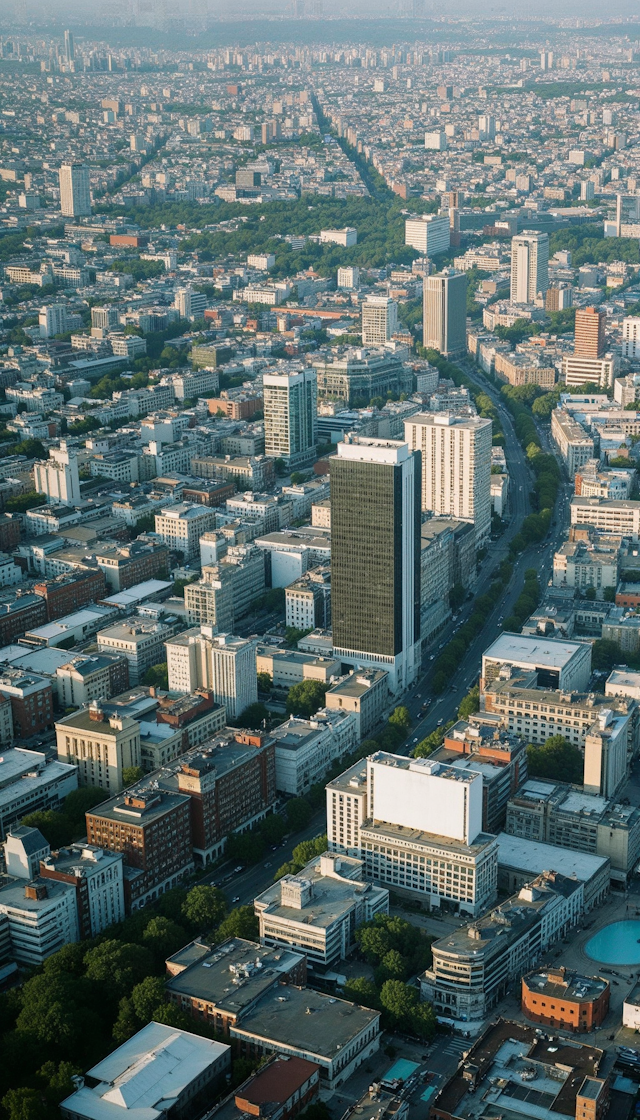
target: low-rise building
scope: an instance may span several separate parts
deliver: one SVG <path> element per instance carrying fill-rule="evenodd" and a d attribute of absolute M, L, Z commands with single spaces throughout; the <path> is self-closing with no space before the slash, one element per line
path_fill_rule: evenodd
<path fill-rule="evenodd" d="M 586 914 L 604 902 L 609 894 L 611 877 L 611 866 L 609 858 L 589 852 L 563 848 L 550 844 L 501 832 L 497 835 L 498 847 L 498 889 L 509 895 L 517 893 L 523 885 L 550 868 L 568 877 L 574 877 L 584 883 L 584 908 Z"/>
<path fill-rule="evenodd" d="M 607 547 L 603 544 L 594 545 L 581 539 L 564 542 L 555 553 L 553 559 L 553 583 L 555 587 L 568 588 L 585 592 L 592 587 L 599 599 L 603 599 L 605 588 L 614 589 L 618 586 L 619 564 L 619 547 Z"/>
<path fill-rule="evenodd" d="M 431 1100 L 431 1116 L 436 1120 L 448 1120 L 473 1116 L 478 1102 L 490 1099 L 490 1111 L 506 1116 L 523 1116 L 523 1095 L 535 1096 L 537 1120 L 557 1120 L 561 1117 L 573 1120 L 602 1120 L 609 1106 L 609 1081 L 599 1074 L 604 1056 L 604 1050 L 544 1033 L 530 1025 L 500 1018 L 482 1031 L 456 1070 L 442 1085 Z"/>
<path fill-rule="evenodd" d="M 129 663 L 124 655 L 92 654 L 77 654 L 65 664 L 56 668 L 57 695 L 61 707 L 85 707 L 95 700 L 105 700 L 124 691 L 129 685 Z"/>
<path fill-rule="evenodd" d="M 274 947 L 279 946 L 305 953 L 310 968 L 321 972 L 336 965 L 350 954 L 355 944 L 354 933 L 360 925 L 389 910 L 389 891 L 362 881 L 362 860 L 327 853 L 314 859 L 295 875 L 286 875 L 255 898 L 254 907 L 260 923 L 260 939 L 263 944 Z"/>
<path fill-rule="evenodd" d="M 504 665 L 537 672 L 538 686 L 554 689 L 586 689 L 591 671 L 591 644 L 504 632 L 483 652 L 482 665 L 481 692 L 499 676 Z"/>
<path fill-rule="evenodd" d="M 358 736 L 360 740 L 365 739 L 374 728 L 381 725 L 384 719 L 384 714 L 390 703 L 390 696 L 388 684 L 388 674 L 385 670 L 365 669 L 356 671 L 352 670 L 349 674 L 333 683 L 325 695 L 325 707 L 331 710 L 342 710 L 353 712 L 356 716 Z"/>
<path fill-rule="evenodd" d="M 577 1033 L 594 1030 L 601 1026 L 609 1010 L 610 983 L 601 977 L 580 975 L 561 966 L 556 968 L 541 968 L 522 977 L 521 1008 L 525 1017 L 532 1022 Z"/>
<path fill-rule="evenodd" d="M 51 727 L 53 723 L 53 693 L 50 679 L 26 672 L 11 666 L 7 666 L 2 669 L 0 677 L 0 695 L 10 701 L 14 735 L 27 739 Z"/>
<path fill-rule="evenodd" d="M 161 1120 L 165 1117 L 190 1118 L 201 1113 L 213 1094 L 225 1085 L 225 1074 L 231 1069 L 231 1051 L 229 1045 L 152 1021 L 86 1073 L 89 1084 L 84 1084 L 62 1102 L 60 1107 L 64 1120 L 120 1120 L 127 1115 L 134 1120 L 143 1112 L 146 1120 Z"/>
<path fill-rule="evenodd" d="M 320 710 L 310 719 L 292 717 L 274 729 L 276 776 L 276 784 L 278 791 L 298 797 L 306 793 L 313 785 L 322 780 L 332 763 L 354 750 L 358 743 L 357 722 L 354 712 L 326 708 Z"/>
<path fill-rule="evenodd" d="M 60 810 L 68 793 L 78 788 L 78 771 L 75 765 L 49 759 L 42 753 L 17 747 L 9 748 L 4 746 L 0 760 L 0 839 L 4 839 L 10 829 L 14 828 L 23 817 L 37 810 Z M 7 700 L 6 707 L 10 712 L 10 706 Z"/>
<path fill-rule="evenodd" d="M 312 630 L 317 627 L 330 628 L 331 622 L 331 567 L 327 565 L 310 569 L 285 589 L 285 621 L 287 626 L 300 630 Z"/>
<path fill-rule="evenodd" d="M 272 679 L 273 686 L 277 688 L 288 688 L 305 680 L 316 680 L 327 684 L 341 676 L 341 662 L 329 656 L 316 656 L 296 650 L 285 650 L 274 646 L 259 644 L 256 648 L 256 665 L 258 673 L 267 673 Z"/>
<path fill-rule="evenodd" d="M 307 976 L 307 963 L 305 955 L 292 949 L 275 949 L 236 937 L 213 947 L 200 940 L 190 943 L 166 960 L 167 978 L 166 991 L 169 1002 L 177 1006 L 195 1019 L 201 1019 L 219 1034 L 228 1037 L 231 1029 L 263 994 L 291 984 L 305 985 Z"/>
<path fill-rule="evenodd" d="M 552 411 L 551 418 L 551 436 L 559 451 L 571 476 L 575 475 L 585 463 L 593 459 L 594 453 L 594 442 L 592 437 L 585 431 L 584 427 L 565 410 L 561 408 L 557 408 Z"/>
<path fill-rule="evenodd" d="M 123 788 L 123 769 L 141 766 L 140 726 L 137 721 L 126 715 L 107 717 L 97 701 L 93 701 L 90 706 L 65 717 L 55 724 L 58 757 L 61 762 L 77 767 L 79 784 L 104 789 L 106 794 L 113 794 Z"/>
<path fill-rule="evenodd" d="M 69 884 L 49 881 L 37 877 L 29 881 L 20 878 L 10 879 L 5 885 L 0 887 L 0 940 L 7 955 L 18 963 L 34 969 L 41 966 L 47 958 L 67 944 L 78 941 L 79 937 L 75 889 Z"/>
<path fill-rule="evenodd" d="M 272 1120 L 289 1120 L 305 1110 L 318 1094 L 320 1082 L 320 1070 L 318 1064 L 291 1056 L 281 1057 L 277 1056 L 253 1074 L 235 1091 L 234 1106 L 240 1113 L 250 1116 L 262 1116 L 268 1109 Z M 225 1116 L 219 1115 L 219 1120 L 228 1120 Z"/>
<path fill-rule="evenodd" d="M 583 911 L 584 886 L 580 881 L 547 871 L 520 889 L 518 893 L 469 925 L 453 931 L 432 944 L 433 964 L 421 977 L 421 997 L 432 1003 L 437 1014 L 464 1021 L 482 1020 L 504 995 L 512 983 L 535 965 L 546 950 L 569 933 L 577 924 Z"/>
<path fill-rule="evenodd" d="M 119 654 L 127 659 L 129 670 L 129 680 L 131 684 L 137 684 L 149 668 L 165 660 L 164 644 L 174 633 L 174 627 L 162 622 L 144 621 L 136 617 L 98 631 L 97 637 L 98 651 L 102 654 Z"/>

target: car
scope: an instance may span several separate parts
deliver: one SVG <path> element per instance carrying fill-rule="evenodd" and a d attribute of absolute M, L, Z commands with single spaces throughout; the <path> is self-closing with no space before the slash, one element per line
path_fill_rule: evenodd
<path fill-rule="evenodd" d="M 240 896 L 234 896 L 232 899 L 232 903 L 239 903 L 240 901 Z"/>
<path fill-rule="evenodd" d="M 422 709 L 423 711 L 427 709 L 429 705 L 429 703 L 430 702 L 426 701 L 422 704 Z"/>
<path fill-rule="evenodd" d="M 437 721 L 437 726 L 441 726 L 443 724 L 444 720 L 445 719 L 441 718 Z"/>
<path fill-rule="evenodd" d="M 244 870 L 244 865 L 239 865 L 234 868 L 234 874 L 238 874 Z"/>
<path fill-rule="evenodd" d="M 429 656 L 429 661 L 433 661 L 435 654 L 434 656 L 433 654 Z"/>
<path fill-rule="evenodd" d="M 418 737 L 415 737 L 413 740 L 413 742 L 414 744 L 418 742 Z"/>

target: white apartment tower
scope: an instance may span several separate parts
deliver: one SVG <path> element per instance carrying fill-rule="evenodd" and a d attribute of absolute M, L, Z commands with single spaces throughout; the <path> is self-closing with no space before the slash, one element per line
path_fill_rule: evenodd
<path fill-rule="evenodd" d="M 628 316 L 623 319 L 622 348 L 622 356 L 629 358 L 636 358 L 640 357 L 640 317 L 636 316 Z"/>
<path fill-rule="evenodd" d="M 538 295 L 546 293 L 549 285 L 548 267 L 549 253 L 549 241 L 548 234 L 534 231 L 525 231 L 512 239 L 511 248 L 511 287 L 510 294 L 511 302 L 515 304 L 533 304 Z"/>
<path fill-rule="evenodd" d="M 454 269 L 444 269 L 442 273 L 424 278 L 423 300 L 424 345 L 437 350 L 445 356 L 451 356 L 466 352 L 466 299 L 467 279 L 466 274 Z"/>
<path fill-rule="evenodd" d="M 66 304 L 52 304 L 42 308 L 39 313 L 39 327 L 41 337 L 50 338 L 58 334 L 66 333 L 68 317 Z"/>
<path fill-rule="evenodd" d="M 36 462 L 34 466 L 34 482 L 36 491 L 45 494 L 52 503 L 72 506 L 78 504 L 81 498 L 79 474 L 76 451 L 68 447 L 66 441 L 61 441 L 59 448 L 53 447 L 49 449 L 49 460 Z"/>
<path fill-rule="evenodd" d="M 422 510 L 474 523 L 477 547 L 488 539 L 491 527 L 491 466 L 492 420 L 474 416 L 463 418 L 447 412 L 417 414 L 405 423 L 405 438 L 411 450 L 419 450 L 422 454 Z"/>
<path fill-rule="evenodd" d="M 446 252 L 450 249 L 450 223 L 448 215 L 422 215 L 405 219 L 405 245 L 411 246 L 424 256 L 430 257 L 439 253 Z"/>
<path fill-rule="evenodd" d="M 391 340 L 393 333 L 398 329 L 397 304 L 388 297 L 369 296 L 362 304 L 362 339 L 363 345 L 382 345 Z"/>
<path fill-rule="evenodd" d="M 235 719 L 250 705 L 257 702 L 257 676 L 255 643 L 226 633 L 215 633 L 213 626 L 203 625 L 173 638 L 166 643 L 169 689 L 190 694 L 197 688 L 211 689 L 216 702 L 225 706 L 227 717 Z"/>
<path fill-rule="evenodd" d="M 62 163 L 59 172 L 60 200 L 61 211 L 63 216 L 73 218 L 91 216 L 91 201 L 89 168 L 85 166 L 71 163 Z"/>
<path fill-rule="evenodd" d="M 288 373 L 265 374 L 263 378 L 265 441 L 265 452 L 267 456 L 283 459 L 291 471 L 314 463 L 316 453 L 317 396 L 317 372 L 310 366 L 301 370 Z"/>

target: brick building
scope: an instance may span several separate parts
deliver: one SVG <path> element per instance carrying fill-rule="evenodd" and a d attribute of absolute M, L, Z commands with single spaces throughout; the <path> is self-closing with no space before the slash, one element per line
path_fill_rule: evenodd
<path fill-rule="evenodd" d="M 14 736 L 26 739 L 45 730 L 53 725 L 53 696 L 50 679 L 7 666 L 0 677 L 0 695 L 10 700 L 14 732 Z"/>
<path fill-rule="evenodd" d="M 191 841 L 190 810 L 190 798 L 182 794 L 153 789 L 147 781 L 89 811 L 86 816 L 88 842 L 113 852 L 123 852 L 125 859 L 125 898 L 127 909 L 137 909 L 154 900 L 166 891 L 180 884 L 194 869 Z"/>
<path fill-rule="evenodd" d="M 126 657 L 115 654 L 82 654 L 70 657 L 70 661 L 56 669 L 56 678 L 59 703 L 62 708 L 71 706 L 80 707 L 88 705 L 94 700 L 105 700 L 117 695 L 129 687 L 129 664 Z"/>
<path fill-rule="evenodd" d="M 199 487 L 192 486 L 183 490 L 183 501 L 210 506 L 222 506 L 228 498 L 233 497 L 236 492 L 235 482 L 217 482 L 205 482 Z"/>
<path fill-rule="evenodd" d="M 609 1010 L 610 992 L 609 982 L 601 977 L 586 977 L 570 971 L 563 967 L 536 970 L 522 977 L 521 1010 L 529 1021 L 576 1032 L 584 1032 L 596 1029 L 602 1024 Z"/>
<path fill-rule="evenodd" d="M 177 760 L 172 778 L 168 779 L 164 770 L 159 784 L 164 788 L 176 788 L 180 793 L 189 795 L 193 849 L 196 860 L 204 865 L 222 855 L 227 837 L 232 833 L 249 829 L 275 807 L 276 799 L 275 766 L 275 743 L 272 738 L 253 732 L 229 730 L 218 735 L 211 743 Z"/>
<path fill-rule="evenodd" d="M 46 602 L 42 597 L 27 592 L 23 594 L 18 587 L 13 601 L 0 603 L 0 646 L 10 644 L 17 638 L 23 636 L 25 632 L 44 624 L 47 620 Z"/>
<path fill-rule="evenodd" d="M 295 1056 L 280 1056 L 276 1055 L 262 1068 L 251 1075 L 235 1092 L 234 1103 L 239 1112 L 262 1119 L 268 1110 L 271 1120 L 290 1120 L 304 1110 L 319 1093 L 320 1068 L 317 1064 Z"/>
<path fill-rule="evenodd" d="M 9 552 L 20 543 L 21 525 L 19 517 L 15 514 L 9 513 L 2 513 L 0 516 L 0 551 Z"/>
<path fill-rule="evenodd" d="M 115 545 L 106 548 L 102 546 L 96 553 L 96 563 L 103 573 L 110 593 L 124 590 L 146 580 L 165 577 L 168 572 L 169 549 L 161 543 L 138 539 L 129 544 Z"/>
<path fill-rule="evenodd" d="M 87 604 L 95 602 L 106 595 L 106 583 L 103 571 L 84 571 L 76 573 L 60 575 L 54 579 L 42 581 L 34 585 L 34 592 L 45 600 L 47 612 L 47 621 L 53 621 L 78 610 Z"/>

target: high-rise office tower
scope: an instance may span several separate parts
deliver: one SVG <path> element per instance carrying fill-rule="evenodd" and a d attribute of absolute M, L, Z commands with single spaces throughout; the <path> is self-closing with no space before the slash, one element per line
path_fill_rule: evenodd
<path fill-rule="evenodd" d="M 64 35 L 64 58 L 66 63 L 72 63 L 75 59 L 75 53 L 74 38 L 72 32 L 69 30 L 65 30 Z"/>
<path fill-rule="evenodd" d="M 452 269 L 445 269 L 441 273 L 425 278 L 423 282 L 423 301 L 424 345 L 440 351 L 444 355 L 449 356 L 466 352 L 466 300 L 467 278 L 465 273 Z"/>
<path fill-rule="evenodd" d="M 422 455 L 422 489 L 421 504 L 423 510 L 471 522 L 475 525 L 476 541 L 478 547 L 488 539 L 491 527 L 491 464 L 492 420 L 473 416 L 466 419 L 447 412 L 416 414 L 405 422 L 405 438 L 410 449 L 420 451 Z"/>
<path fill-rule="evenodd" d="M 317 398 L 317 374 L 314 368 L 306 367 L 302 370 L 289 373 L 264 374 L 263 382 L 265 441 L 265 454 L 283 459 L 291 471 L 314 462 L 316 450 Z"/>
<path fill-rule="evenodd" d="M 575 322 L 575 336 L 574 353 L 591 358 L 599 358 L 603 356 L 606 346 L 605 328 L 606 322 L 606 312 L 602 309 L 590 307 L 576 309 Z"/>
<path fill-rule="evenodd" d="M 397 304 L 388 297 L 372 297 L 367 298 L 362 305 L 362 341 L 364 345 L 381 345 L 389 341 L 398 327 L 397 310 Z"/>
<path fill-rule="evenodd" d="M 34 466 L 34 479 L 36 491 L 45 494 L 53 504 L 76 505 L 81 499 L 79 473 L 76 451 L 67 447 L 67 443 L 63 440 L 60 444 L 59 448 L 53 447 L 49 449 L 49 459 L 45 461 L 37 461 Z"/>
<path fill-rule="evenodd" d="M 549 245 L 548 234 L 535 231 L 525 231 L 512 239 L 511 248 L 511 302 L 517 304 L 529 304 L 534 302 L 538 294 L 545 294 L 549 285 L 548 273 Z"/>
<path fill-rule="evenodd" d="M 87 166 L 70 163 L 63 163 L 59 171 L 60 197 L 61 209 L 63 216 L 73 218 L 91 215 L 91 203 L 89 170 Z"/>
<path fill-rule="evenodd" d="M 420 531 L 421 457 L 403 442 L 346 435 L 345 441 L 337 444 L 337 453 L 331 460 L 332 560 L 332 615 L 333 641 L 336 657 L 355 666 L 381 668 L 389 673 L 390 688 L 398 693 L 414 680 L 420 668 Z"/>

